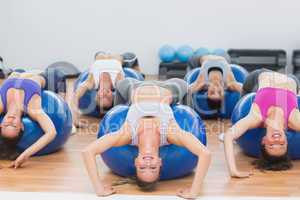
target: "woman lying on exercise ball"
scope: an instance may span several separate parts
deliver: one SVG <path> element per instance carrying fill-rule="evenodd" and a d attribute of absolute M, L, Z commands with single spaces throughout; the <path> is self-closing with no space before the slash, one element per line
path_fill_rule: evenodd
<path fill-rule="evenodd" d="M 96 192 L 100 196 L 107 196 L 116 192 L 110 185 L 105 185 L 100 180 L 96 164 L 96 156 L 112 147 L 121 146 L 130 144 L 138 147 L 139 152 L 135 161 L 137 181 L 138 186 L 143 190 L 150 191 L 154 189 L 155 185 L 159 178 L 162 161 L 159 155 L 159 148 L 164 145 L 173 144 L 180 146 L 184 146 L 197 156 L 201 157 L 197 166 L 194 181 L 190 188 L 179 191 L 178 195 L 184 198 L 191 199 L 196 198 L 200 191 L 202 182 L 207 172 L 210 162 L 210 152 L 202 143 L 191 134 L 180 128 L 174 117 L 170 104 L 175 104 L 182 101 L 187 92 L 187 85 L 185 81 L 178 79 L 171 79 L 164 82 L 154 81 L 145 81 L 143 82 L 128 78 L 117 83 L 116 91 L 121 99 L 121 101 L 127 102 L 131 104 L 125 121 L 121 128 L 113 134 L 110 134 L 100 138 L 91 144 L 84 150 L 83 155 L 86 167 Z"/>
<path fill-rule="evenodd" d="M 212 55 L 206 55 L 204 56 L 192 58 L 197 60 L 199 66 L 201 66 L 201 70 L 195 82 L 190 85 L 189 91 L 192 93 L 196 93 L 202 90 L 207 90 L 207 97 L 208 105 L 213 108 L 216 109 L 220 108 L 222 101 L 224 97 L 224 89 L 241 92 L 242 90 L 242 84 L 236 81 L 236 80 L 229 64 L 224 57 Z"/>
<path fill-rule="evenodd" d="M 296 131 L 300 131 L 300 114 L 298 109 L 297 96 L 297 85 L 294 79 L 286 75 L 270 71 L 259 73 L 258 80 L 258 89 L 255 98 L 248 115 L 240 120 L 231 128 L 225 133 L 225 138 L 224 142 L 225 148 L 225 152 L 228 166 L 231 176 L 241 178 L 249 176 L 251 174 L 245 172 L 241 172 L 237 169 L 233 149 L 233 141 L 243 135 L 247 130 L 260 127 L 262 126 L 266 128 L 266 133 L 261 142 L 261 158 L 254 162 L 257 168 L 264 170 L 286 170 L 291 167 L 291 163 L 287 153 L 288 145 L 285 132 L 288 128 Z"/>
<path fill-rule="evenodd" d="M 0 125 L 0 135 L 1 147 L 0 158 L 3 159 L 16 160 L 12 163 L 11 167 L 17 168 L 22 166 L 29 158 L 50 143 L 56 137 L 56 130 L 53 123 L 46 113 L 43 111 L 41 103 L 41 90 L 45 85 L 45 80 L 41 76 L 28 73 L 21 73 L 13 72 L 3 83 L 0 90 L 0 113 L 5 114 Z M 38 122 L 45 134 L 35 143 L 21 154 L 17 153 L 16 146 L 21 138 L 24 127 L 22 123 L 22 117 L 25 113 L 27 115 L 32 119 Z"/>
<path fill-rule="evenodd" d="M 79 103 L 79 99 L 85 94 L 85 92 L 94 88 L 98 90 L 97 95 L 95 100 L 100 108 L 107 109 L 111 108 L 113 105 L 113 91 L 117 82 L 124 79 L 124 72 L 122 68 L 122 57 L 118 55 L 114 55 L 103 52 L 98 52 L 95 57 L 96 59 L 94 64 L 90 65 L 88 78 L 78 87 L 75 93 L 72 104 L 72 111 L 74 123 L 77 126 L 82 126 L 79 122 L 79 118 L 80 112 L 78 108 Z"/>

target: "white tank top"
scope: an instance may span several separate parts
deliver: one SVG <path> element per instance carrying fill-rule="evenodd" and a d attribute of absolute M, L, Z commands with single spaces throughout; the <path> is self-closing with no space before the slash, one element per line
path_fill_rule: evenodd
<path fill-rule="evenodd" d="M 167 132 L 169 124 L 172 120 L 175 120 L 171 107 L 167 104 L 158 103 L 145 101 L 145 102 L 136 103 L 131 105 L 128 111 L 126 120 L 130 126 L 131 128 L 132 140 L 131 144 L 136 146 L 138 143 L 138 131 L 137 133 L 138 125 L 138 121 L 143 117 L 149 116 L 152 117 L 156 117 L 160 119 L 160 146 L 168 145 L 169 144 L 167 140 Z"/>
<path fill-rule="evenodd" d="M 227 87 L 227 78 L 229 73 L 231 69 L 229 64 L 224 61 L 216 60 L 210 60 L 206 61 L 202 64 L 200 73 L 203 74 L 204 74 L 206 86 L 209 82 L 209 72 L 212 68 L 216 68 L 220 70 L 222 72 L 223 82 L 224 87 Z"/>
<path fill-rule="evenodd" d="M 95 83 L 95 89 L 98 89 L 99 87 L 99 83 L 100 75 L 103 73 L 107 73 L 109 74 L 112 81 L 113 87 L 114 89 L 115 87 L 115 82 L 118 74 L 121 73 L 124 75 L 122 64 L 121 62 L 115 59 L 106 59 L 102 60 L 96 60 L 89 68 L 89 74 L 90 72 L 93 76 Z"/>

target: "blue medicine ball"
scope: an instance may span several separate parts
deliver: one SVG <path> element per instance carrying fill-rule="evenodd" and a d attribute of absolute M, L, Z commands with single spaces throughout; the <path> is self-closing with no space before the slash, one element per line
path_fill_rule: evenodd
<path fill-rule="evenodd" d="M 194 53 L 194 56 L 200 57 L 203 56 L 211 54 L 210 53 L 210 51 L 206 48 L 200 47 L 202 48 L 198 48 Z"/>
<path fill-rule="evenodd" d="M 189 62 L 187 61 L 192 57 L 194 53 L 193 48 L 187 45 L 182 45 L 184 46 L 179 47 L 176 52 L 176 56 L 179 61 L 183 63 Z"/>
<path fill-rule="evenodd" d="M 229 64 L 231 61 L 229 54 L 226 52 L 227 51 L 221 48 L 216 48 L 218 49 L 214 49 L 211 53 L 213 55 L 224 57 L 227 61 Z"/>
<path fill-rule="evenodd" d="M 160 155 L 162 162 L 161 174 L 160 179 L 162 180 L 178 178 L 190 174 L 197 165 L 198 158 L 185 148 L 174 145 L 167 145 L 160 148 Z M 134 165 L 134 161 L 138 153 L 137 146 L 127 145 L 120 147 L 114 147 L 106 151 L 102 155 L 102 157 L 107 166 L 116 174 L 122 176 L 130 177 L 136 175 L 136 170 Z M 172 107 L 175 119 L 181 128 L 188 132 L 190 132 L 196 137 L 206 146 L 206 137 L 205 126 L 199 115 L 190 108 L 182 105 L 177 105 Z M 100 124 L 98 138 L 113 132 L 119 130 L 126 118 L 129 106 L 120 105 L 113 108 L 107 113 Z"/>
<path fill-rule="evenodd" d="M 260 149 L 262 138 L 265 136 L 266 132 L 265 128 L 261 127 L 257 128 L 256 128 L 249 130 L 237 140 L 237 142 L 245 154 L 254 157 L 259 157 L 260 155 Z M 232 114 L 231 120 L 233 124 L 237 123 L 240 119 L 244 118 L 249 112 L 252 104 L 255 98 L 256 93 L 250 93 L 241 98 L 237 105 L 236 105 Z M 300 159 L 300 133 L 290 129 L 286 131 L 286 133 L 288 144 L 288 154 L 291 159 Z M 300 98 L 298 95 L 298 106 L 300 106 Z"/>
<path fill-rule="evenodd" d="M 51 119 L 55 127 L 57 134 L 54 140 L 44 148 L 35 155 L 43 155 L 52 153 L 62 148 L 67 141 L 71 133 L 72 125 L 72 117 L 70 109 L 66 102 L 60 97 L 56 94 L 50 91 L 42 91 L 41 97 L 42 101 L 42 107 L 45 112 Z M 18 151 L 23 152 L 24 151 L 37 141 L 39 138 L 43 136 L 44 132 L 38 123 L 27 116 L 24 116 L 22 120 L 24 127 L 23 135 L 21 139 L 17 145 Z M 4 115 L 2 115 L 0 120 L 2 121 Z"/>
<path fill-rule="evenodd" d="M 176 51 L 172 46 L 168 45 L 166 45 L 162 46 L 159 50 L 159 57 L 162 62 L 167 62 L 165 63 L 173 62 L 176 58 Z"/>
<path fill-rule="evenodd" d="M 212 55 L 225 56 L 227 54 L 226 50 L 225 50 L 221 48 L 216 48 L 218 49 L 214 49 L 211 53 Z"/>

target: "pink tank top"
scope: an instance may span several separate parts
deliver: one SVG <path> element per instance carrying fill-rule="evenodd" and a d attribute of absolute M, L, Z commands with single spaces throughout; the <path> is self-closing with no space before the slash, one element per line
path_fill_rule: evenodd
<path fill-rule="evenodd" d="M 295 108 L 298 108 L 297 95 L 291 91 L 284 89 L 268 87 L 266 87 L 258 90 L 254 101 L 258 106 L 260 110 L 262 116 L 264 121 L 267 117 L 268 111 L 270 107 L 275 106 L 275 107 L 279 107 L 283 110 L 284 114 L 284 118 L 287 126 L 288 124 L 288 120 L 291 113 Z"/>

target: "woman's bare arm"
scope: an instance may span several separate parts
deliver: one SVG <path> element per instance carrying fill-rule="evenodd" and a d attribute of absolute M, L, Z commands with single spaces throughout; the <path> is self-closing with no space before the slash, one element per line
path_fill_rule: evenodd
<path fill-rule="evenodd" d="M 243 84 L 238 82 L 235 78 L 233 73 L 231 72 L 229 75 L 228 79 L 227 80 L 227 88 L 232 91 L 236 91 L 240 93 L 242 93 L 242 90 Z"/>
<path fill-rule="evenodd" d="M 227 88 L 232 91 L 236 91 L 240 93 L 242 93 L 242 89 L 243 85 L 240 83 L 236 81 L 232 81 L 227 83 Z"/>
<path fill-rule="evenodd" d="M 125 77 L 123 73 L 121 72 L 120 71 L 117 75 L 117 76 L 115 80 L 115 85 L 120 81 L 125 79 Z"/>
<path fill-rule="evenodd" d="M 36 110 L 33 112 L 29 112 L 29 116 L 34 120 L 38 122 L 44 133 L 42 137 L 41 137 L 33 144 L 28 148 L 12 163 L 11 167 L 17 168 L 23 166 L 21 165 L 25 162 L 32 156 L 48 145 L 49 143 L 55 139 L 57 133 L 54 125 L 52 121 L 46 113 L 42 110 Z"/>
<path fill-rule="evenodd" d="M 78 106 L 79 108 L 79 99 L 87 92 L 85 91 L 91 90 L 94 86 L 94 80 L 92 74 L 89 74 L 87 79 L 79 85 L 79 86 L 76 90 L 74 96 L 73 94 L 73 99 L 71 103 L 71 107 L 73 119 L 75 125 L 77 126 L 81 125 L 79 123 L 80 112 Z"/>
<path fill-rule="evenodd" d="M 233 141 L 235 140 L 244 134 L 248 130 L 252 128 L 255 128 L 259 126 L 262 120 L 261 117 L 256 116 L 256 114 L 254 114 L 254 111 L 250 111 L 250 113 L 245 117 L 240 120 L 234 125 L 229 129 L 227 131 L 225 134 L 224 139 L 225 155 L 227 163 L 228 168 L 231 176 L 240 178 L 249 177 L 250 173 L 245 172 L 241 172 L 237 169 L 234 151 Z"/>
<path fill-rule="evenodd" d="M 189 92 L 194 93 L 198 92 L 198 91 L 202 90 L 205 85 L 205 78 L 203 74 L 199 73 L 198 77 L 197 78 L 189 87 Z"/>
<path fill-rule="evenodd" d="M 120 129 L 120 130 L 114 133 L 108 134 L 100 138 L 94 142 L 92 143 L 83 150 L 82 154 L 87 171 L 97 195 L 102 196 L 106 196 L 114 193 L 114 190 L 110 187 L 108 188 L 101 182 L 96 161 L 96 156 L 102 153 L 112 147 L 121 146 L 125 145 L 130 143 L 131 139 L 131 135 L 130 132 L 129 127 L 126 122 Z"/>
<path fill-rule="evenodd" d="M 300 114 L 299 109 L 293 109 L 295 110 L 291 112 L 293 113 L 291 113 L 288 125 L 289 128 L 298 132 L 300 131 Z"/>
<path fill-rule="evenodd" d="M 4 105 L 3 104 L 1 96 L 0 99 L 0 114 L 3 113 L 4 109 Z"/>
<path fill-rule="evenodd" d="M 196 198 L 199 194 L 201 189 L 202 183 L 207 173 L 211 160 L 211 154 L 207 147 L 200 142 L 195 136 L 190 133 L 185 131 L 179 127 L 176 121 L 173 121 L 169 128 L 168 137 L 168 141 L 173 144 L 180 146 L 182 146 L 186 148 L 194 154 L 199 157 L 195 175 L 191 188 L 185 190 L 181 190 L 178 195 L 184 198 Z"/>

